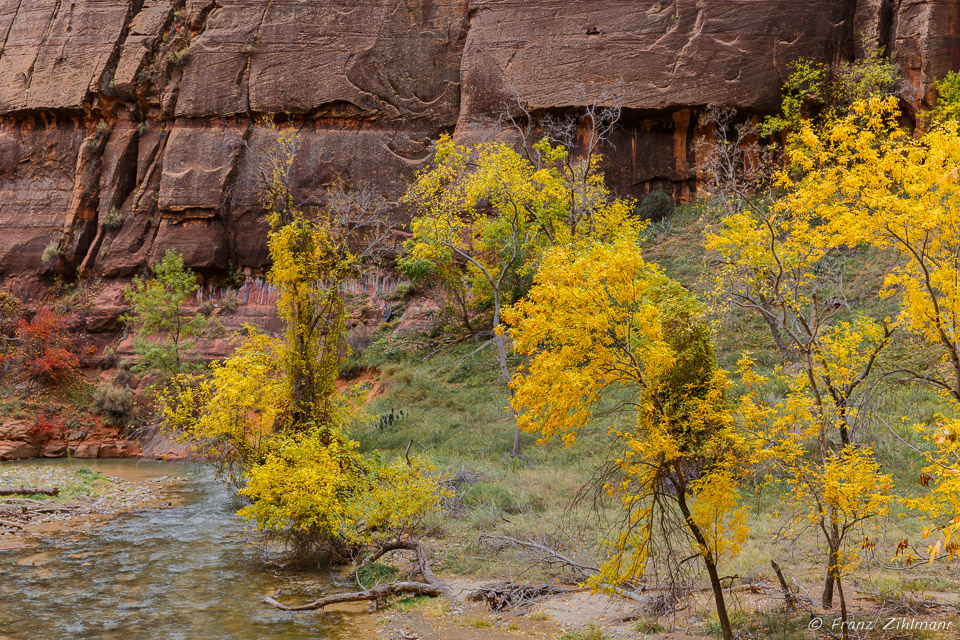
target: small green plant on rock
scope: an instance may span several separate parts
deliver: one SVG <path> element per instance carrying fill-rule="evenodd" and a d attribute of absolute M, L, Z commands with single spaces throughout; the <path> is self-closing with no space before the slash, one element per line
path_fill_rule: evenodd
<path fill-rule="evenodd" d="M 122 227 L 124 220 L 123 216 L 119 209 L 116 206 L 112 206 L 104 220 L 104 226 L 111 231 L 120 229 Z"/>
<path fill-rule="evenodd" d="M 189 45 L 172 52 L 169 56 L 169 61 L 173 64 L 180 64 L 187 60 L 191 53 Z"/>
<path fill-rule="evenodd" d="M 61 255 L 58 239 L 52 239 L 45 247 L 41 255 L 41 262 L 45 269 L 51 269 L 58 261 Z"/>

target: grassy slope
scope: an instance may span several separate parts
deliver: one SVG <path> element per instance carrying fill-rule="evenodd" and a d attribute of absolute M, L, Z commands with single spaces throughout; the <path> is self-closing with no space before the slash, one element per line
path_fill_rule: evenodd
<path fill-rule="evenodd" d="M 585 505 L 571 509 L 571 500 L 612 452 L 606 424 L 598 423 L 581 433 L 575 446 L 567 449 L 559 442 L 537 444 L 534 436 L 524 435 L 524 460 L 508 459 L 512 433 L 506 389 L 496 370 L 494 350 L 482 341 L 462 343 L 425 357 L 437 348 L 438 341 L 427 337 L 399 338 L 383 330 L 361 358 L 361 363 L 381 369 L 378 388 L 368 407 L 374 416 L 402 410 L 408 416 L 382 430 L 370 425 L 353 434 L 365 448 L 400 455 L 412 440 L 411 450 L 434 461 L 438 467 L 452 473 L 464 468 L 484 473 L 480 481 L 465 488 L 464 507 L 458 515 L 436 520 L 434 535 L 445 543 L 436 547 L 441 571 L 449 574 L 513 577 L 528 581 L 556 576 L 541 568 L 528 568 L 514 551 L 504 551 L 494 557 L 477 542 L 482 534 L 502 534 L 520 537 L 547 533 L 567 543 L 568 549 L 598 556 L 603 533 Z M 804 532 L 796 542 L 781 538 L 783 522 L 776 512 L 778 500 L 769 489 L 746 496 L 752 535 L 740 556 L 727 567 L 727 573 L 748 580 L 763 576 L 770 581 L 769 560 L 776 557 L 788 571 L 817 593 L 824 557 L 813 531 Z M 660 264 L 668 274 L 702 294 L 708 289 L 709 266 L 703 263 L 702 238 L 705 223 L 702 210 L 690 206 L 646 233 L 646 258 Z M 855 591 L 886 596 L 955 588 L 947 567 L 893 573 L 870 561 L 851 578 Z M 753 351 L 764 371 L 779 364 L 765 324 L 756 317 L 740 314 L 726 318 L 716 336 L 720 365 L 733 370 L 742 350 Z M 887 256 L 870 253 L 852 253 L 838 257 L 834 268 L 843 270 L 850 305 L 873 314 L 893 315 L 894 302 L 876 297 Z M 922 459 L 896 440 L 878 419 L 869 420 L 857 438 L 877 449 L 881 461 L 906 493 L 914 488 Z M 917 420 L 934 414 L 940 403 L 928 393 L 894 387 L 883 395 L 879 416 L 885 418 L 907 441 L 916 437 L 898 421 L 908 410 Z M 886 562 L 900 538 L 919 539 L 921 525 L 898 509 L 883 525 L 877 557 Z M 890 360 L 908 356 L 903 352 L 890 352 Z"/>

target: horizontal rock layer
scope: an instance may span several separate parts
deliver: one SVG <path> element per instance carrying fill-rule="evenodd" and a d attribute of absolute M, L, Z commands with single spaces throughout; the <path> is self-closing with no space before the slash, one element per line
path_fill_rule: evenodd
<path fill-rule="evenodd" d="M 923 108 L 934 98 L 933 81 L 960 64 L 958 2 L 937 0 L 369 0 L 0 0 L 0 280 L 26 294 L 42 269 L 43 254 L 63 274 L 98 273 L 109 278 L 129 277 L 170 246 L 182 250 L 191 266 L 209 273 L 266 265 L 265 226 L 256 195 L 253 158 L 264 137 L 256 117 L 269 113 L 288 113 L 303 134 L 294 182 L 299 196 L 308 207 L 335 179 L 367 184 L 392 199 L 430 158 L 432 142 L 445 130 L 472 140 L 495 132 L 497 117 L 512 100 L 542 111 L 570 109 L 604 93 L 621 95 L 626 115 L 607 153 L 606 171 L 618 193 L 637 196 L 656 186 L 683 196 L 695 189 L 694 143 L 698 110 L 709 103 L 733 106 L 750 115 L 773 112 L 789 64 L 801 56 L 831 62 L 854 53 L 855 34 L 863 31 L 886 46 L 904 74 L 903 94 L 911 109 Z"/>

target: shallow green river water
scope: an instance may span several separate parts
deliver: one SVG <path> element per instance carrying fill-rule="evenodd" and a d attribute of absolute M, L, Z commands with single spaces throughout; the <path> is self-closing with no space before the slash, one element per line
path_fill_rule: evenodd
<path fill-rule="evenodd" d="M 51 464 L 83 466 L 121 477 L 166 475 L 186 478 L 178 489 L 180 506 L 127 512 L 104 526 L 85 532 L 53 533 L 29 549 L 0 552 L 0 640 L 152 639 L 341 639 L 361 637 L 346 615 L 329 612 L 283 613 L 260 602 L 282 585 L 285 599 L 298 602 L 310 599 L 311 594 L 290 585 L 301 579 L 324 582 L 324 574 L 293 574 L 271 567 L 264 552 L 251 544 L 252 535 L 234 514 L 238 506 L 233 495 L 215 482 L 206 468 L 190 465 L 117 460 L 47 461 Z"/>

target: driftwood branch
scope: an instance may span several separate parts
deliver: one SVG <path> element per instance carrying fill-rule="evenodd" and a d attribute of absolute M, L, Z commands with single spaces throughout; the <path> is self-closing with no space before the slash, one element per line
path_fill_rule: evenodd
<path fill-rule="evenodd" d="M 389 552 L 396 550 L 406 550 L 415 552 L 417 569 L 423 581 L 400 581 L 382 584 L 360 591 L 327 595 L 307 604 L 292 606 L 285 605 L 270 597 L 264 598 L 264 602 L 284 611 L 306 611 L 320 609 L 330 605 L 348 602 L 367 601 L 382 602 L 390 596 L 403 593 L 408 593 L 416 595 L 443 596 L 453 597 L 452 588 L 435 577 L 424 547 L 416 540 L 395 540 L 386 543 L 377 548 L 364 559 L 353 573 L 355 576 L 361 568 L 370 564 Z"/>
<path fill-rule="evenodd" d="M 40 494 L 50 496 L 58 496 L 60 489 L 56 487 L 50 488 L 38 488 L 20 487 L 18 488 L 0 488 L 0 496 L 25 495 Z"/>
<path fill-rule="evenodd" d="M 578 591 L 580 589 L 547 584 L 535 585 L 526 585 L 508 581 L 493 584 L 485 585 L 470 593 L 468 600 L 478 602 L 486 602 L 494 613 L 509 609 L 518 609 L 529 605 L 549 595 Z"/>
<path fill-rule="evenodd" d="M 264 602 L 284 611 L 306 611 L 320 609 L 330 605 L 348 602 L 365 601 L 384 601 L 388 596 L 404 593 L 419 595 L 439 596 L 445 594 L 448 589 L 419 582 L 404 581 L 383 584 L 364 591 L 328 595 L 310 603 L 294 606 L 285 605 L 269 597 L 264 598 Z"/>

